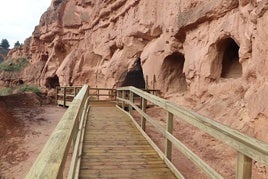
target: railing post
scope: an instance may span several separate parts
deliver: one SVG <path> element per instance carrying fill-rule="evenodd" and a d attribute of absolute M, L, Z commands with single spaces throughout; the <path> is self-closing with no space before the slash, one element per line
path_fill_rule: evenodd
<path fill-rule="evenodd" d="M 142 97 L 141 107 L 143 112 L 145 113 L 146 111 L 147 104 L 147 100 L 143 98 Z M 146 121 L 145 117 L 142 116 L 141 123 L 141 127 L 145 132 L 146 126 Z"/>
<path fill-rule="evenodd" d="M 113 89 L 113 99 L 116 100 L 117 92 L 117 90 L 115 89 Z"/>
<path fill-rule="evenodd" d="M 64 90 L 63 101 L 63 106 L 66 107 L 66 87 L 64 87 L 63 90 Z"/>
<path fill-rule="evenodd" d="M 169 112 L 167 114 L 166 127 L 166 131 L 172 134 L 173 130 L 173 114 Z M 172 150 L 172 143 L 166 138 L 165 154 L 168 159 L 171 160 Z"/>
<path fill-rule="evenodd" d="M 156 77 L 154 73 L 153 78 L 153 91 L 154 89 L 155 91 L 155 87 Z M 154 95 L 154 91 L 153 92 Z"/>
<path fill-rule="evenodd" d="M 126 99 L 126 91 L 124 89 L 122 92 L 122 98 L 125 99 Z M 122 109 L 125 110 L 125 103 L 126 102 L 122 101 Z"/>
<path fill-rule="evenodd" d="M 237 162 L 236 179 L 251 179 L 252 171 L 252 159 L 243 154 L 239 152 L 238 151 Z"/>
<path fill-rule="evenodd" d="M 74 88 L 74 96 L 76 96 L 77 92 L 77 88 L 75 86 Z"/>
<path fill-rule="evenodd" d="M 132 91 L 129 91 L 129 100 L 132 104 L 134 102 L 133 93 Z M 129 114 L 131 114 L 133 110 L 132 106 L 133 105 L 129 104 Z"/>
<path fill-rule="evenodd" d="M 146 75 L 145 86 L 145 90 L 149 89 L 148 80 L 148 75 Z"/>
<path fill-rule="evenodd" d="M 115 95 L 116 104 L 119 105 L 119 100 L 117 100 L 117 97 L 119 97 L 119 92 L 120 91 L 116 90 L 116 97 Z"/>
<path fill-rule="evenodd" d="M 99 102 L 99 93 L 100 93 L 99 89 L 97 89 L 97 99 Z"/>
<path fill-rule="evenodd" d="M 56 90 L 56 102 L 58 105 L 58 94 L 59 92 L 58 91 L 59 87 L 57 85 Z"/>

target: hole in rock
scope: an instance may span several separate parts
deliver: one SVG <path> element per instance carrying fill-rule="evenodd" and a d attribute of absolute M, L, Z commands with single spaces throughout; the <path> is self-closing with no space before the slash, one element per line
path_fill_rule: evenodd
<path fill-rule="evenodd" d="M 57 75 L 56 75 L 52 77 L 48 77 L 46 80 L 46 82 L 45 86 L 50 89 L 53 88 L 57 88 L 55 87 L 60 86 L 59 81 L 59 79 Z"/>
<path fill-rule="evenodd" d="M 220 46 L 220 56 L 222 59 L 222 64 L 221 77 L 224 78 L 238 78 L 242 76 L 242 66 L 239 61 L 239 47 L 235 41 L 231 38 L 228 38 L 224 40 L 219 44 Z"/>
<path fill-rule="evenodd" d="M 129 86 L 133 86 L 141 89 L 145 89 L 145 81 L 141 64 L 141 59 L 139 58 L 137 58 L 131 69 L 127 71 L 123 72 L 119 79 L 117 87 Z"/>
<path fill-rule="evenodd" d="M 166 91 L 170 91 L 174 92 L 179 91 L 185 91 L 187 88 L 186 78 L 184 72 L 183 74 L 183 70 L 185 59 L 183 54 L 176 52 L 175 52 L 170 55 L 169 55 L 165 58 L 161 67 L 161 79 L 166 90 Z"/>

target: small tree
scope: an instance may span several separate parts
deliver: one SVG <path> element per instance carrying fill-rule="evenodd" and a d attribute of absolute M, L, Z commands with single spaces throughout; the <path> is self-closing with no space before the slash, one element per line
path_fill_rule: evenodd
<path fill-rule="evenodd" d="M 5 49 L 9 49 L 10 46 L 8 40 L 6 39 L 2 39 L 0 46 Z"/>
<path fill-rule="evenodd" d="M 14 44 L 14 48 L 19 48 L 21 45 L 19 41 L 18 41 Z"/>

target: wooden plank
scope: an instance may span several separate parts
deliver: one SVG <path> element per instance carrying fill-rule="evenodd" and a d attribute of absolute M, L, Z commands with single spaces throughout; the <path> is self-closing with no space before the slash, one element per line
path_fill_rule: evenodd
<path fill-rule="evenodd" d="M 246 156 L 241 153 L 238 152 L 237 161 L 237 162 L 236 179 L 251 179 L 252 173 L 252 159 Z"/>
<path fill-rule="evenodd" d="M 66 88 L 63 88 L 64 92 L 63 95 L 64 93 L 63 100 L 63 106 L 66 106 Z"/>
<path fill-rule="evenodd" d="M 91 163 L 83 162 L 85 163 L 80 163 L 82 164 L 80 168 L 80 170 L 104 170 L 121 169 L 131 169 L 135 168 L 135 170 L 142 169 L 159 169 L 159 170 L 163 169 L 167 169 L 167 167 L 165 163 L 164 162 L 160 163 L 149 163 L 151 164 L 144 162 L 145 163 L 135 162 L 126 162 L 125 164 L 120 162 L 116 162 L 102 163 L 98 165 L 94 164 L 89 164 Z"/>
<path fill-rule="evenodd" d="M 144 176 L 164 176 L 170 178 L 176 178 L 148 143 L 135 127 L 130 118 L 115 107 L 91 107 L 89 121 L 87 122 L 87 126 L 83 148 L 82 160 L 79 177 L 98 178 L 104 177 L 123 178 L 137 177 L 141 178 Z M 110 111 L 108 113 L 102 111 Z M 95 129 L 97 125 L 98 130 Z"/>
<path fill-rule="evenodd" d="M 129 95 L 129 100 L 132 104 L 134 102 L 133 93 L 134 92 L 130 92 Z M 129 107 L 129 114 L 132 114 L 133 109 L 131 104 L 130 103 L 128 109 Z"/>
<path fill-rule="evenodd" d="M 89 107 L 88 106 L 89 99 L 88 96 L 84 106 L 83 107 L 83 111 L 82 116 L 80 120 L 78 132 L 75 137 L 76 139 L 75 143 L 74 141 L 74 146 L 72 158 L 70 166 L 70 169 L 68 173 L 68 179 L 77 178 L 74 176 L 78 176 L 79 172 L 80 160 L 82 158 L 80 158 L 82 151 L 82 144 L 84 136 L 84 132 L 88 110 Z"/>
<path fill-rule="evenodd" d="M 145 114 L 146 112 L 147 104 L 147 100 L 143 98 L 142 97 L 142 102 L 141 107 L 142 105 L 142 110 Z M 141 120 L 141 127 L 145 132 L 146 128 L 146 117 L 145 119 L 142 115 Z"/>
<path fill-rule="evenodd" d="M 138 124 L 132 116 L 128 113 L 122 109 L 118 106 L 117 106 L 120 110 L 124 112 L 128 115 L 129 115 L 129 116 L 137 128 L 148 142 L 154 149 L 162 160 L 164 160 L 164 161 L 172 172 L 174 173 L 176 177 L 180 179 L 184 179 L 183 175 L 179 172 L 175 166 L 168 160 L 164 154 L 159 148 L 153 141 Z"/>
<path fill-rule="evenodd" d="M 169 112 L 167 112 L 167 118 L 166 127 L 166 131 L 170 133 L 171 134 L 172 134 L 173 128 L 173 114 Z M 171 161 L 172 149 L 172 145 L 171 140 L 170 142 L 168 138 L 166 138 L 165 153 L 166 157 Z"/>
<path fill-rule="evenodd" d="M 170 171 L 168 168 L 162 169 L 161 170 L 157 168 L 158 169 L 122 169 L 118 168 L 120 169 L 101 170 L 81 170 L 81 174 L 80 177 L 97 178 L 120 178 L 124 177 L 125 178 L 134 178 L 138 177 L 141 178 L 149 176 L 165 176 L 165 178 L 173 179 L 173 178 L 175 179 L 175 176 L 170 175 Z"/>
<path fill-rule="evenodd" d="M 58 100 L 57 103 L 59 105 L 64 106 L 64 101 L 62 100 Z M 65 102 L 65 107 L 66 107 L 70 106 L 72 102 L 68 101 Z"/>

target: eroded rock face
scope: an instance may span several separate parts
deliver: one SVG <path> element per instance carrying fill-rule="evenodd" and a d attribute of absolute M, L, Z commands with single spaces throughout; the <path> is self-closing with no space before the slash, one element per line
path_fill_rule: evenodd
<path fill-rule="evenodd" d="M 27 56 L 30 60 L 30 65 L 22 72 L 16 76 L 1 75 L 0 84 L 6 85 L 10 78 L 15 79 L 20 77 L 25 83 L 30 82 L 49 88 L 55 87 L 58 83 L 63 86 L 88 84 L 94 87 L 116 87 L 122 81 L 121 76 L 129 70 L 137 55 L 140 56 L 144 77 L 148 76 L 148 87 L 160 89 L 164 97 L 239 130 L 252 136 L 268 142 L 268 102 L 267 98 L 268 88 L 268 30 L 268 0 L 262 0 L 136 0 L 53 0 L 50 7 L 43 15 L 38 26 L 34 30 L 32 37 L 24 48 L 17 51 L 10 51 L 9 57 Z M 201 138 L 198 132 L 195 137 Z"/>
<path fill-rule="evenodd" d="M 192 108 L 199 107 L 205 115 L 211 116 L 221 121 L 227 115 L 220 106 L 220 102 L 228 101 L 228 105 L 223 107 L 229 109 L 234 105 L 237 109 L 237 116 L 229 118 L 229 124 L 240 120 L 257 119 L 261 116 L 268 117 L 268 101 L 263 99 L 267 91 L 268 65 L 268 36 L 267 32 L 268 26 L 268 2 L 264 0 L 183 0 L 179 1 L 167 0 L 105 0 L 101 1 L 91 0 L 53 0 L 49 9 L 43 15 L 38 26 L 34 30 L 29 46 L 23 54 L 31 58 L 31 65 L 24 72 L 24 81 L 36 83 L 42 86 L 47 86 L 49 79 L 57 77 L 60 85 L 81 85 L 86 83 L 92 86 L 105 87 L 114 87 L 119 82 L 122 75 L 133 61 L 138 53 L 141 58 L 144 76 L 148 76 L 148 84 L 150 89 L 154 86 L 162 91 L 165 97 L 169 97 L 176 102 Z M 10 57 L 19 55 L 14 51 Z M 209 101 L 219 101 L 219 103 L 209 103 Z M 233 127 L 239 127 L 239 122 Z M 253 134 L 258 137 L 258 131 Z M 217 109 L 210 111 L 211 107 Z"/>

